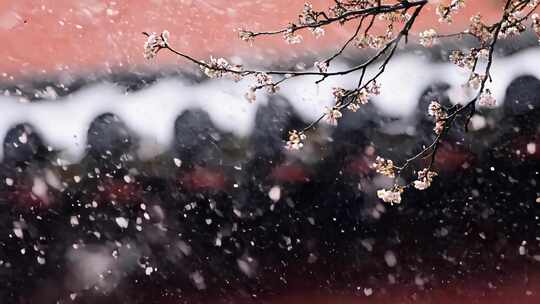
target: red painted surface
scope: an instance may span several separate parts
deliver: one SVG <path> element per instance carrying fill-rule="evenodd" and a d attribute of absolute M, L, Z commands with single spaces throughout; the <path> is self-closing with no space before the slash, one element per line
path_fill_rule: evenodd
<path fill-rule="evenodd" d="M 303 5 L 304 0 L 240 1 L 214 0 L 122 0 L 114 1 L 92 0 L 5 0 L 0 2 L 0 39 L 2 43 L 0 50 L 0 73 L 5 73 L 4 78 L 25 76 L 52 75 L 64 72 L 80 73 L 85 71 L 106 72 L 113 70 L 129 70 L 149 67 L 142 57 L 142 47 L 144 40 L 141 31 L 160 31 L 167 29 L 172 33 L 171 44 L 181 50 L 199 57 L 242 55 L 253 61 L 269 63 L 278 59 L 277 53 L 287 52 L 293 57 L 320 53 L 320 49 L 330 51 L 338 41 L 346 41 L 350 26 L 328 28 L 326 36 L 316 42 L 309 32 L 305 33 L 305 43 L 289 47 L 281 38 L 261 38 L 252 47 L 238 39 L 235 30 L 241 26 L 254 30 L 264 30 L 281 28 L 291 20 L 295 20 Z M 502 1 L 468 1 L 467 6 L 453 25 L 454 29 L 462 29 L 471 15 L 481 9 L 484 15 L 493 17 Z M 423 30 L 430 27 L 435 27 L 447 32 L 450 27 L 436 23 L 435 6 L 430 4 L 425 9 L 413 31 Z M 161 54 L 154 64 L 183 64 L 181 60 L 171 55 Z M 326 8 L 333 1 L 319 0 L 313 2 L 316 9 Z"/>

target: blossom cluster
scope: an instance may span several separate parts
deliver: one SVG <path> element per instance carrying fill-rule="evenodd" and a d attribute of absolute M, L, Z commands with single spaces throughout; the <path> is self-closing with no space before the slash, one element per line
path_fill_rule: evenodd
<path fill-rule="evenodd" d="M 302 25 L 312 25 L 317 24 L 317 22 L 318 14 L 313 10 L 313 6 L 309 3 L 305 3 L 302 11 L 299 16 L 299 24 Z"/>
<path fill-rule="evenodd" d="M 454 50 L 450 53 L 449 57 L 449 61 L 459 67 L 464 68 L 471 70 L 473 69 L 476 63 L 477 59 L 472 52 L 467 54 L 460 50 Z"/>
<path fill-rule="evenodd" d="M 320 38 L 325 34 L 325 30 L 322 27 L 318 26 L 318 20 L 320 13 L 316 12 L 311 4 L 305 3 L 302 11 L 299 15 L 299 25 L 305 26 L 309 26 L 311 31 L 315 38 Z M 289 34 L 286 38 L 286 40 L 291 38 Z"/>
<path fill-rule="evenodd" d="M 437 32 L 433 29 L 429 29 L 425 31 L 424 31 L 419 34 L 420 39 L 419 41 L 422 46 L 427 47 L 431 47 L 436 43 L 437 39 Z"/>
<path fill-rule="evenodd" d="M 457 13 L 459 9 L 463 8 L 465 5 L 465 0 L 451 0 L 453 1 L 449 5 L 439 4 L 436 9 L 436 14 L 437 14 L 439 18 L 439 22 L 453 23 L 453 15 Z"/>
<path fill-rule="evenodd" d="M 286 149 L 291 150 L 299 150 L 303 147 L 306 136 L 303 131 L 291 130 L 293 131 L 289 131 L 289 135 L 288 140 L 286 144 Z"/>
<path fill-rule="evenodd" d="M 366 87 L 367 93 L 371 96 L 375 96 L 380 95 L 381 91 L 381 87 L 379 83 L 375 80 L 372 80 Z M 366 101 L 365 103 L 367 103 Z"/>
<path fill-rule="evenodd" d="M 395 11 L 383 13 L 378 15 L 378 19 L 386 23 L 385 27 L 385 32 L 380 35 L 372 35 L 365 31 L 363 35 L 361 35 L 355 38 L 354 43 L 355 46 L 362 49 L 367 48 L 377 49 L 381 49 L 395 38 L 394 25 L 396 23 L 403 23 L 409 21 L 411 17 L 406 11 Z M 372 7 L 377 4 L 375 4 L 370 1 L 370 3 L 364 7 Z"/>
<path fill-rule="evenodd" d="M 250 103 L 255 102 L 256 98 L 256 91 L 261 88 L 265 88 L 265 89 L 268 94 L 275 94 L 279 90 L 279 86 L 276 85 L 273 80 L 268 74 L 263 72 L 255 73 L 255 77 L 256 85 L 250 86 L 248 92 L 246 92 L 244 96 Z"/>
<path fill-rule="evenodd" d="M 279 89 L 279 88 L 274 82 L 272 78 L 267 73 L 261 72 L 262 73 L 257 73 L 255 77 L 257 86 L 260 87 L 264 87 L 269 94 L 275 94 Z"/>
<path fill-rule="evenodd" d="M 480 59 L 489 59 L 489 48 L 471 48 L 469 53 L 465 53 L 460 50 L 456 50 L 452 51 L 449 57 L 450 62 L 451 62 L 459 67 L 465 68 L 471 71 L 468 81 L 464 86 L 476 90 L 482 89 L 483 91 L 479 97 L 479 105 L 486 106 L 494 106 L 496 102 L 489 90 L 483 90 L 483 87 L 486 81 L 486 75 L 475 72 L 475 70 L 477 63 Z M 435 129 L 441 130 L 445 122 L 441 122 Z"/>
<path fill-rule="evenodd" d="M 377 156 L 375 161 L 372 166 L 373 169 L 378 173 L 391 178 L 395 178 L 395 167 L 393 161 L 388 159 L 388 160 L 381 157 Z"/>
<path fill-rule="evenodd" d="M 435 125 L 434 129 L 433 129 L 436 134 L 439 135 L 444 131 L 445 123 L 446 125 L 446 120 L 448 116 L 447 112 L 443 108 L 440 103 L 434 100 L 429 104 L 428 109 L 428 115 L 434 117 L 435 119 Z"/>
<path fill-rule="evenodd" d="M 332 94 L 334 98 L 335 104 L 340 104 L 345 96 L 347 92 L 345 89 L 339 87 L 336 87 L 332 88 Z"/>
<path fill-rule="evenodd" d="M 158 53 L 161 49 L 166 48 L 168 44 L 168 40 L 170 35 L 168 31 L 165 30 L 159 35 L 154 32 L 150 33 L 146 33 L 147 39 L 144 45 L 144 50 L 143 55 L 145 59 L 150 60 L 156 57 Z"/>
<path fill-rule="evenodd" d="M 364 88 L 361 88 L 361 89 L 357 91 L 355 98 L 347 107 L 350 111 L 355 112 L 359 109 L 361 105 L 364 105 L 368 103 L 370 97 L 380 95 L 381 89 L 381 87 L 375 80 L 371 82 Z"/>
<path fill-rule="evenodd" d="M 408 21 L 411 17 L 407 12 L 403 11 L 394 11 L 385 13 L 379 15 L 379 20 L 382 20 L 387 21 L 391 23 L 403 23 Z"/>
<path fill-rule="evenodd" d="M 475 14 L 477 15 L 472 16 L 470 20 L 471 21 L 468 29 L 467 32 L 471 34 L 484 43 L 488 41 L 492 38 L 492 32 L 489 26 L 488 26 L 482 22 L 482 16 L 479 14 Z"/>
<path fill-rule="evenodd" d="M 332 17 L 337 18 L 341 17 L 341 16 L 347 12 L 347 9 L 338 2 L 337 1 L 336 5 L 332 6 L 329 10 Z"/>
<path fill-rule="evenodd" d="M 401 195 L 404 190 L 404 188 L 396 185 L 392 188 L 387 190 L 388 189 L 381 189 L 377 191 L 377 197 L 384 201 L 382 202 L 393 204 L 397 204 L 401 203 L 402 197 L 401 199 Z"/>
<path fill-rule="evenodd" d="M 339 120 L 343 115 L 340 110 L 340 109 L 339 105 L 336 105 L 332 107 L 326 107 L 325 116 L 324 116 L 327 123 L 333 126 L 337 126 L 338 122 L 338 118 Z"/>
<path fill-rule="evenodd" d="M 379 189 L 377 192 L 377 196 L 382 200 L 387 203 L 394 204 L 399 204 L 401 201 L 401 195 L 406 187 L 404 186 L 399 186 L 398 184 L 394 184 L 393 188 L 387 189 Z M 438 175 L 436 172 L 432 171 L 426 168 L 417 172 L 418 177 L 412 184 L 416 189 L 421 190 L 425 190 L 431 186 L 434 177 Z M 377 173 L 387 176 L 391 178 L 395 178 L 395 167 L 391 160 L 386 160 L 378 156 L 373 166 Z"/>
<path fill-rule="evenodd" d="M 492 107 L 496 105 L 496 100 L 489 89 L 485 89 L 479 96 L 478 101 L 479 106 Z"/>
<path fill-rule="evenodd" d="M 322 73 L 326 73 L 328 70 L 329 65 L 328 61 L 317 61 L 314 63 L 314 67 L 315 67 Z"/>
<path fill-rule="evenodd" d="M 350 1 L 335 1 L 335 5 L 329 8 L 332 17 L 339 17 L 349 11 L 356 11 L 375 7 L 379 5 L 381 1 L 375 0 L 354 0 Z"/>
<path fill-rule="evenodd" d="M 341 109 L 345 107 L 344 104 L 345 104 L 347 109 L 355 113 L 360 107 L 360 106 L 368 103 L 371 96 L 376 96 L 380 94 L 380 90 L 381 88 L 377 81 L 373 80 L 363 87 L 354 91 L 348 91 L 342 88 L 337 87 L 333 88 L 334 104 L 335 104 L 332 108 L 327 107 L 326 109 L 324 119 L 331 125 L 336 126 L 339 120 L 342 116 Z M 347 103 L 345 103 L 344 99 L 347 96 L 351 96 L 354 98 Z"/>
<path fill-rule="evenodd" d="M 502 38 L 513 37 L 517 36 L 526 30 L 526 26 L 525 26 L 520 18 L 518 10 L 508 16 L 508 18 L 502 22 L 501 27 L 501 29 L 499 33 L 499 38 Z"/>
<path fill-rule="evenodd" d="M 248 42 L 253 42 L 255 38 L 255 33 L 254 33 L 251 31 L 246 30 L 242 28 L 241 27 L 238 31 L 239 38 L 243 41 Z"/>
<path fill-rule="evenodd" d="M 317 39 L 325 35 L 325 30 L 321 27 L 314 27 L 316 28 L 311 28 L 310 30 L 315 38 L 317 38 Z"/>
<path fill-rule="evenodd" d="M 295 27 L 296 26 L 292 25 L 288 27 L 283 36 L 284 40 L 289 44 L 299 44 L 303 41 L 303 37 L 295 32 Z"/>
<path fill-rule="evenodd" d="M 394 35 L 390 27 L 388 27 L 386 33 L 383 35 L 374 36 L 369 34 L 360 36 L 355 39 L 354 44 L 357 47 L 362 49 L 365 48 L 380 49 L 384 47 L 388 42 L 392 40 Z"/>
<path fill-rule="evenodd" d="M 201 69 L 207 77 L 212 78 L 219 78 L 225 76 L 230 76 L 237 81 L 241 79 L 239 72 L 241 71 L 241 67 L 237 65 L 230 64 L 226 59 L 222 58 L 215 58 L 211 56 L 209 62 L 201 61 L 203 64 L 199 65 Z"/>
<path fill-rule="evenodd" d="M 433 171 L 430 171 L 426 168 L 416 173 L 418 174 L 418 178 L 413 183 L 414 187 L 419 190 L 424 190 L 430 187 L 433 179 L 433 177 L 437 176 L 437 173 Z"/>
<path fill-rule="evenodd" d="M 477 73 L 473 72 L 472 72 L 467 83 L 467 86 L 471 88 L 476 90 L 479 89 L 483 81 L 485 81 L 486 77 L 486 75 L 481 75 Z"/>

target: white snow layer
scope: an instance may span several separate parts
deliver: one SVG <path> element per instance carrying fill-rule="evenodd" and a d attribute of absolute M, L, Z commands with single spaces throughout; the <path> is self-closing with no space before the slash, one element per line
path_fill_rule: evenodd
<path fill-rule="evenodd" d="M 61 156 L 64 161 L 73 163 L 78 161 L 84 156 L 89 126 L 94 119 L 103 114 L 109 113 L 117 115 L 141 141 L 140 158 L 150 158 L 165 151 L 173 141 L 175 120 L 183 112 L 189 109 L 202 109 L 208 113 L 213 123 L 221 130 L 231 132 L 238 136 L 248 136 L 253 128 L 257 106 L 269 102 L 265 92 L 259 92 L 255 103 L 250 104 L 243 97 L 251 81 L 247 80 L 236 83 L 228 79 L 210 80 L 196 85 L 176 78 L 162 80 L 146 89 L 127 94 L 117 86 L 107 83 L 87 87 L 59 100 L 25 103 L 13 96 L 0 96 L 0 137 L 3 141 L 9 129 L 20 123 L 27 123 L 34 127 L 46 144 L 56 150 L 63 151 Z M 462 85 L 467 81 L 468 73 L 448 63 L 435 64 L 418 55 L 406 54 L 395 57 L 380 78 L 383 93 L 372 101 L 383 114 L 398 117 L 408 116 L 413 113 L 422 93 L 431 83 L 442 82 L 450 84 L 449 95 L 453 103 L 466 101 L 470 97 L 463 94 Z M 315 77 L 303 77 L 290 79 L 282 85 L 279 94 L 288 99 L 297 113 L 305 120 L 315 120 L 332 102 L 332 87 L 340 86 L 346 88 L 354 87 L 359 75 L 354 73 L 344 77 L 331 77 L 318 85 L 314 84 Z M 521 75 L 530 75 L 540 78 L 540 70 L 531 63 L 540 61 L 540 49 L 530 49 L 508 57 L 495 59 L 492 68 L 493 83 L 488 83 L 489 88 L 499 102 L 503 100 L 506 89 L 512 80 Z M 0 161 L 3 156 L 3 145 L 0 145 Z M 338 64 L 333 69 L 343 68 L 344 64 Z M 376 72 L 374 67 L 368 74 Z M 153 145 L 150 149 L 144 145 Z"/>

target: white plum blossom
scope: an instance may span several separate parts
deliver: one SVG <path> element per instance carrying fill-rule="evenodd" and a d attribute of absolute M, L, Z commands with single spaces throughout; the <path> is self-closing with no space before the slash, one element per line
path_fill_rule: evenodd
<path fill-rule="evenodd" d="M 374 80 L 369 83 L 368 84 L 366 88 L 368 93 L 372 96 L 376 96 L 380 95 L 381 91 L 381 85 L 375 80 Z"/>
<path fill-rule="evenodd" d="M 253 32 L 240 28 L 238 30 L 239 38 L 243 41 L 252 43 L 255 38 L 255 34 Z"/>
<path fill-rule="evenodd" d="M 327 61 L 317 61 L 314 63 L 314 67 L 315 67 L 322 73 L 326 73 L 328 69 L 328 65 L 329 66 Z"/>
<path fill-rule="evenodd" d="M 266 73 L 257 73 L 255 77 L 257 85 L 262 88 L 263 87 L 265 88 L 268 94 L 272 94 L 276 93 L 279 89 L 279 88 L 273 81 L 272 77 L 270 76 Z"/>
<path fill-rule="evenodd" d="M 210 62 L 205 65 L 201 65 L 201 69 L 204 73 L 204 74 L 210 78 L 217 78 L 221 77 L 226 73 L 227 73 L 225 70 L 229 69 L 231 66 L 226 59 L 222 58 L 215 58 L 211 56 L 210 58 Z"/>
<path fill-rule="evenodd" d="M 434 130 L 435 134 L 439 135 L 444 131 L 445 123 L 446 125 L 446 120 L 437 120 L 433 129 L 433 132 Z"/>
<path fill-rule="evenodd" d="M 288 140 L 286 144 L 286 149 L 291 150 L 299 150 L 303 147 L 306 136 L 302 131 L 292 130 L 293 131 L 289 131 L 289 136 Z"/>
<path fill-rule="evenodd" d="M 162 48 L 166 48 L 168 45 L 168 40 L 170 35 L 168 31 L 165 30 L 159 35 L 154 32 L 150 33 L 146 33 L 147 39 L 144 45 L 144 50 L 143 54 L 145 59 L 149 60 L 155 58 L 157 54 Z"/>
<path fill-rule="evenodd" d="M 368 89 L 362 88 L 358 93 L 356 97 L 356 99 L 357 103 L 362 104 L 367 104 L 369 101 L 370 93 L 366 90 Z"/>
<path fill-rule="evenodd" d="M 433 46 L 436 43 L 437 39 L 437 32 L 433 29 L 429 29 L 425 31 L 424 31 L 419 34 L 420 40 L 420 44 L 423 46 L 428 48 Z"/>
<path fill-rule="evenodd" d="M 332 95 L 334 96 L 334 100 L 336 104 L 340 104 L 342 100 L 342 99 L 345 95 L 346 94 L 346 90 L 342 88 L 338 87 L 333 87 L 332 90 Z"/>
<path fill-rule="evenodd" d="M 470 20 L 471 22 L 469 26 L 468 32 L 479 39 L 481 41 L 486 42 L 490 40 L 493 36 L 492 32 L 488 26 L 482 22 L 482 16 L 479 14 L 472 16 Z"/>
<path fill-rule="evenodd" d="M 335 106 L 331 108 L 327 107 L 326 110 L 325 115 L 325 119 L 327 123 L 333 126 L 337 126 L 338 122 L 338 118 L 339 120 L 342 116 L 342 114 L 338 107 Z"/>
<path fill-rule="evenodd" d="M 386 203 L 394 204 L 398 204 L 401 203 L 401 193 L 403 192 L 403 188 L 398 186 L 394 186 L 394 188 L 389 190 L 385 189 L 381 189 L 377 191 L 377 197 L 384 201 Z"/>
<path fill-rule="evenodd" d="M 392 160 L 387 160 L 381 157 L 377 156 L 375 161 L 372 166 L 372 168 L 376 170 L 376 172 L 383 175 L 392 178 L 396 177 L 395 176 L 395 168 L 394 164 Z"/>
<path fill-rule="evenodd" d="M 472 52 L 468 54 L 466 54 L 460 50 L 455 50 L 450 53 L 449 57 L 449 61 L 451 62 L 459 67 L 471 70 L 474 68 L 477 57 L 479 58 L 485 55 L 485 52 L 481 51 L 479 51 L 475 53 Z"/>
<path fill-rule="evenodd" d="M 284 34 L 284 40 L 289 44 L 300 44 L 303 40 L 302 36 L 295 33 L 293 29 L 291 28 L 290 28 L 286 30 Z"/>
<path fill-rule="evenodd" d="M 472 73 L 467 83 L 468 86 L 473 89 L 479 89 L 486 76 L 485 75 L 481 75 L 477 73 Z"/>
<path fill-rule="evenodd" d="M 239 65 L 234 65 L 229 63 L 226 59 L 222 58 L 216 58 L 210 55 L 210 62 L 201 61 L 200 68 L 207 77 L 212 78 L 220 78 L 225 76 L 229 77 L 235 81 L 240 81 L 242 78 L 242 67 Z"/>
<path fill-rule="evenodd" d="M 441 110 L 442 112 L 442 107 L 439 102 L 434 100 L 433 102 L 432 100 L 428 107 L 428 115 L 431 116 L 436 117 L 440 116 Z"/>
<path fill-rule="evenodd" d="M 441 134 L 444 129 L 448 115 L 439 102 L 434 100 L 429 104 L 428 109 L 428 115 L 434 117 L 435 119 L 435 126 L 433 130 L 437 135 Z"/>
<path fill-rule="evenodd" d="M 418 179 L 414 181 L 414 187 L 419 190 L 424 190 L 430 187 L 433 177 L 437 176 L 437 173 L 432 171 L 428 171 L 428 169 L 427 168 L 418 172 Z"/>
<path fill-rule="evenodd" d="M 452 15 L 456 13 L 459 9 L 464 7 L 465 5 L 465 0 L 452 0 L 452 1 L 449 6 L 448 4 L 447 6 L 442 3 L 438 5 L 436 9 L 436 13 L 439 17 L 439 22 L 452 23 L 453 20 Z"/>
<path fill-rule="evenodd" d="M 369 101 L 370 94 L 366 88 L 362 88 L 357 93 L 355 98 L 347 107 L 350 111 L 355 112 L 359 109 L 361 105 L 366 105 Z M 377 92 L 378 88 L 374 87 L 370 89 L 377 94 Z"/>
<path fill-rule="evenodd" d="M 518 11 L 513 11 L 515 12 L 510 13 L 506 19 L 506 20 L 502 22 L 498 37 L 503 39 L 509 37 L 514 37 L 518 35 L 526 30 L 526 26 L 523 24 Z"/>
<path fill-rule="evenodd" d="M 320 27 L 316 27 L 316 28 L 311 29 L 311 31 L 315 38 L 320 38 L 325 35 L 325 31 L 324 29 Z"/>
<path fill-rule="evenodd" d="M 355 112 L 359 110 L 360 109 L 360 105 L 356 102 L 351 102 L 348 106 L 347 104 L 347 109 L 351 111 L 351 112 Z"/>
<path fill-rule="evenodd" d="M 480 95 L 478 99 L 478 104 L 481 106 L 488 107 L 492 107 L 496 105 L 496 100 L 492 95 L 491 91 L 489 89 L 485 89 Z"/>
<path fill-rule="evenodd" d="M 308 3 L 305 3 L 302 11 L 299 16 L 299 24 L 304 25 L 312 25 L 317 23 L 317 17 L 316 13 L 313 9 L 312 5 Z"/>

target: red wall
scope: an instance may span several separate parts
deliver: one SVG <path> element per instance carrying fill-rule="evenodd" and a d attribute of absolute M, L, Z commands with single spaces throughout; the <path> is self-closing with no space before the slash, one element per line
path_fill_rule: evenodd
<path fill-rule="evenodd" d="M 93 0 L 2 0 L 0 4 L 0 37 L 2 44 L 0 52 L 0 78 L 4 72 L 8 77 L 31 76 L 38 74 L 55 74 L 62 71 L 80 72 L 85 70 L 104 71 L 111 69 L 131 69 L 146 64 L 142 56 L 143 37 L 140 31 L 160 31 L 167 28 L 172 34 L 171 42 L 180 49 L 205 59 L 211 54 L 218 56 L 228 56 L 232 54 L 247 54 L 253 60 L 253 49 L 238 39 L 234 30 L 242 26 L 257 30 L 280 28 L 290 20 L 294 20 L 302 8 L 304 0 L 276 0 L 268 1 L 256 0 L 242 1 L 220 0 L 121 0 L 114 1 Z M 254 48 L 270 62 L 277 57 L 275 53 L 287 50 L 293 55 L 314 54 L 314 39 L 307 39 L 305 44 L 290 47 L 280 40 L 265 38 L 255 43 Z M 486 15 L 493 17 L 496 8 L 502 5 L 499 1 L 468 1 L 464 13 L 455 24 L 455 28 L 463 28 L 470 15 L 480 10 Z M 347 32 L 340 27 L 329 30 L 327 36 L 318 41 L 317 50 L 331 48 L 335 43 L 346 39 Z M 415 30 L 423 30 L 432 26 L 441 27 L 436 21 L 435 5 L 429 4 Z M 172 56 L 160 56 L 156 63 L 182 63 Z M 312 1 L 315 7 L 321 9 L 334 1 L 318 0 Z M 446 26 L 441 30 L 449 30 Z"/>

